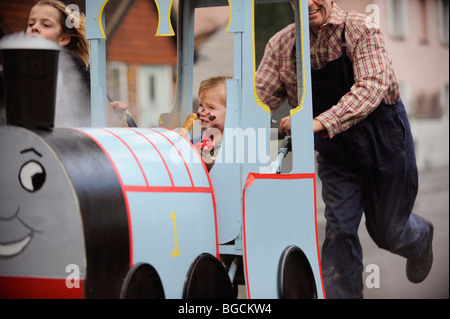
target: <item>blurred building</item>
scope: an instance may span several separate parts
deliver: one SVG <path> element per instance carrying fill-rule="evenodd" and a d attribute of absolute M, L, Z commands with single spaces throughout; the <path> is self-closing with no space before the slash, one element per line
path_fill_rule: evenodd
<path fill-rule="evenodd" d="M 142 126 L 156 126 L 159 113 L 170 111 L 173 102 L 174 90 L 174 72 L 177 62 L 176 38 L 168 37 L 155 37 L 158 20 L 157 8 L 153 0 L 110 0 L 105 8 L 105 12 L 107 44 L 107 78 L 108 86 L 107 93 L 111 99 L 123 101 L 128 104 L 130 112 Z M 27 0 L 19 1 L 0 0 L 0 29 L 4 35 L 25 30 L 30 10 L 37 0 Z M 63 2 L 67 5 L 72 4 L 78 6 L 81 12 L 85 13 L 85 0 L 67 0 Z"/>
<path fill-rule="evenodd" d="M 146 126 L 157 126 L 159 113 L 169 112 L 172 108 L 174 96 L 176 79 L 177 52 L 176 37 L 155 37 L 158 21 L 158 14 L 156 6 L 153 0 L 110 0 L 105 8 L 105 12 L 107 44 L 107 69 L 108 94 L 111 99 L 123 101 L 128 104 L 130 113 L 137 119 L 139 125 Z M 0 0 L 0 36 L 22 31 L 26 29 L 29 12 L 37 0 L 28 0 L 18 1 Z M 197 10 L 195 31 L 196 45 L 200 46 L 204 43 L 219 29 L 228 23 L 229 11 L 227 7 L 214 8 Z M 72 4 L 77 6 L 81 12 L 85 13 L 85 0 L 62 0 L 67 5 Z M 173 25 L 176 30 L 176 18 L 179 1 L 175 0 L 173 12 Z M 199 87 L 194 85 L 194 91 Z"/>
<path fill-rule="evenodd" d="M 355 10 L 367 14 L 374 18 L 379 25 L 385 36 L 386 47 L 392 59 L 396 74 L 401 86 L 403 99 L 408 109 L 410 116 L 414 118 L 432 118 L 437 119 L 448 116 L 449 112 L 448 98 L 449 84 L 449 0 L 362 0 L 358 1 L 344 0 L 336 1 L 342 9 Z"/>

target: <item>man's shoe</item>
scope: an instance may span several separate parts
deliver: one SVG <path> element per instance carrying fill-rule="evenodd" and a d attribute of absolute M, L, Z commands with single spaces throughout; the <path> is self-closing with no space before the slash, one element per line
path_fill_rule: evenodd
<path fill-rule="evenodd" d="M 408 259 L 406 266 L 406 272 L 408 280 L 414 283 L 419 283 L 423 281 L 428 275 L 431 269 L 433 261 L 432 244 L 434 229 L 433 225 L 429 222 L 430 231 L 429 232 L 428 245 L 425 251 L 422 256 L 416 259 Z"/>

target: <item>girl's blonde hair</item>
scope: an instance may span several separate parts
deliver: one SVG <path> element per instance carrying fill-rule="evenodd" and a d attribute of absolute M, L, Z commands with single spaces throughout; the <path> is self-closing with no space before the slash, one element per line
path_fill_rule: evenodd
<path fill-rule="evenodd" d="M 70 36 L 70 43 L 66 46 L 73 56 L 82 61 L 87 70 L 89 67 L 89 43 L 86 37 L 86 19 L 84 14 L 79 12 L 73 11 L 67 8 L 65 4 L 57 0 L 40 0 L 35 5 L 43 6 L 47 5 L 56 8 L 60 14 L 60 26 L 61 24 L 63 34 Z M 66 23 L 70 21 L 72 23 Z"/>
<path fill-rule="evenodd" d="M 221 85 L 225 85 L 226 87 L 226 83 L 227 79 L 231 79 L 234 77 L 227 75 L 221 75 L 217 76 L 214 76 L 202 81 L 199 87 L 198 96 L 200 96 L 202 92 L 209 90 L 214 89 L 220 86 Z M 221 98 L 221 99 L 224 105 L 226 105 L 226 95 L 222 97 Z"/>

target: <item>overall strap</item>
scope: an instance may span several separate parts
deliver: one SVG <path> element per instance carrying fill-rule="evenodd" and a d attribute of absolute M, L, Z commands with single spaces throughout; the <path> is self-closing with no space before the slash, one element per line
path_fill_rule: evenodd
<path fill-rule="evenodd" d="M 353 66 L 352 62 L 348 56 L 347 53 L 347 45 L 345 33 L 346 32 L 346 28 L 347 14 L 344 22 L 344 26 L 341 37 L 341 45 L 342 59 L 341 57 L 343 71 L 345 78 L 346 82 L 354 82 Z"/>
<path fill-rule="evenodd" d="M 341 48 L 342 56 L 346 56 L 347 54 L 346 37 L 345 33 L 346 29 L 346 23 L 348 14 L 347 14 L 345 19 L 344 24 L 343 30 L 341 36 Z"/>

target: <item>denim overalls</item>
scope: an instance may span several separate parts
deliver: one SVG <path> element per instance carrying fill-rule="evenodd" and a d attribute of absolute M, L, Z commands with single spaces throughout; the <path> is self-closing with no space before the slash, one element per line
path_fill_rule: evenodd
<path fill-rule="evenodd" d="M 358 230 L 363 212 L 365 213 L 367 230 L 372 238 L 379 247 L 407 258 L 419 257 L 425 249 L 429 231 L 427 222 L 412 212 L 418 188 L 418 178 L 412 134 L 404 106 L 401 100 L 393 105 L 382 104 L 363 121 L 331 139 L 322 137 L 319 133 L 315 133 L 315 148 L 318 153 L 318 173 L 323 185 L 322 194 L 325 203 L 326 235 L 322 250 L 322 270 L 327 298 L 363 298 L 363 293 L 362 271 L 363 273 L 362 250 L 358 236 Z M 348 92 L 354 83 L 352 63 L 346 53 L 345 28 L 342 43 L 342 57 L 329 63 L 322 69 L 312 70 L 314 117 L 333 106 Z"/>

